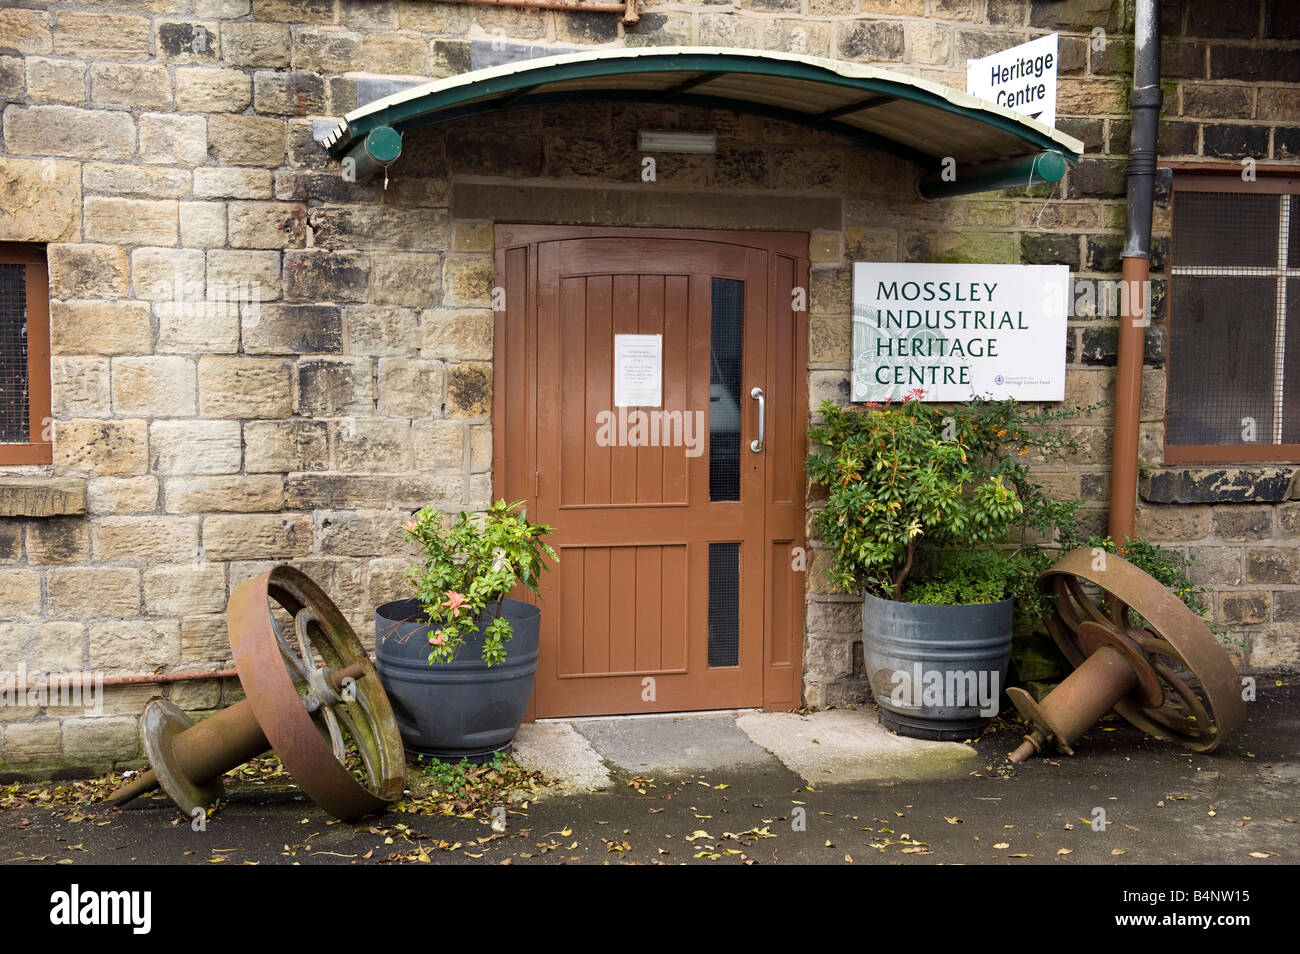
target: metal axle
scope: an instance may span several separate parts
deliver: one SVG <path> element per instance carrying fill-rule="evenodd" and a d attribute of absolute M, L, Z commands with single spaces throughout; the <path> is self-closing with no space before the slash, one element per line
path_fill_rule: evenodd
<path fill-rule="evenodd" d="M 1073 755 L 1072 744 L 1094 723 L 1123 700 L 1130 697 L 1145 708 L 1156 708 L 1163 704 L 1164 692 L 1157 674 L 1139 647 L 1113 631 L 1095 622 L 1087 621 L 1079 626 L 1079 640 L 1092 650 L 1082 664 L 1039 703 L 1023 689 L 1009 688 L 1007 693 L 1023 717 L 1036 727 L 1007 759 L 1018 764 L 1042 750 L 1049 738 L 1067 755 Z"/>
<path fill-rule="evenodd" d="M 196 724 L 183 710 L 168 701 L 156 700 L 148 705 L 142 717 L 141 729 L 145 750 L 152 768 L 116 789 L 107 799 L 112 804 L 120 806 L 161 786 L 183 812 L 192 817 L 225 796 L 221 777 L 230 770 L 272 749 L 249 700 L 245 699 Z M 349 682 L 360 679 L 367 669 L 362 663 L 356 663 L 339 670 L 324 670 L 324 681 L 337 693 Z M 307 705 L 311 705 L 310 687 L 300 683 Z"/>

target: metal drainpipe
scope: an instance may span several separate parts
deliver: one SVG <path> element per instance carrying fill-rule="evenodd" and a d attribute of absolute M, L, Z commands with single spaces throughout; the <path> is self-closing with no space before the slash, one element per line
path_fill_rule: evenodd
<path fill-rule="evenodd" d="M 1127 172 L 1127 229 L 1122 261 L 1123 307 L 1119 326 L 1109 514 L 1109 535 L 1119 546 L 1133 536 L 1136 506 L 1140 413 L 1145 332 L 1150 316 L 1142 313 L 1149 296 L 1143 294 L 1148 279 L 1159 117 L 1162 100 L 1160 85 L 1160 0 L 1137 0 L 1134 35 L 1134 78 L 1131 102 L 1132 123 L 1130 157 Z"/>

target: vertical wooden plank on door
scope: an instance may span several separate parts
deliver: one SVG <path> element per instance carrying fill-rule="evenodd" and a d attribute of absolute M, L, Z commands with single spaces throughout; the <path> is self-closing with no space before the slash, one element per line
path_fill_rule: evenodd
<path fill-rule="evenodd" d="M 638 547 L 630 545 L 610 547 L 610 637 L 609 672 L 636 672 L 637 577 L 636 564 Z"/>
<path fill-rule="evenodd" d="M 528 358 L 536 352 L 529 348 L 529 341 L 534 333 L 528 307 L 532 284 L 528 272 L 530 246 L 523 245 L 498 249 L 496 265 L 497 279 L 506 290 L 506 307 L 494 315 L 495 356 L 493 426 L 495 434 L 493 454 L 494 497 L 533 502 L 533 488 L 528 469 L 532 456 L 528 423 L 536 396 L 532 369 Z"/>
<path fill-rule="evenodd" d="M 598 413 L 613 408 L 612 295 L 612 279 L 608 276 L 588 276 L 586 280 L 586 363 L 587 367 L 584 422 L 583 431 L 565 437 L 587 448 L 584 499 L 585 504 L 607 504 L 611 502 L 612 455 L 610 448 L 596 445 L 593 432 L 586 429 L 586 423 L 594 421 Z M 565 454 L 576 452 L 578 448 L 567 446 L 562 449 Z M 567 382 L 560 382 L 562 388 Z"/>
<path fill-rule="evenodd" d="M 557 634 L 557 658 L 553 663 L 555 674 L 560 677 L 581 674 L 583 670 L 584 638 L 583 625 L 585 569 L 584 550 L 579 547 L 565 547 L 560 549 L 559 554 L 564 571 L 559 577 L 560 583 L 554 622 Z M 545 613 L 550 612 L 549 605 L 544 611 L 543 622 L 546 623 Z"/>
<path fill-rule="evenodd" d="M 772 255 L 772 301 L 768 309 L 770 353 L 768 363 L 769 390 L 775 400 L 769 401 L 768 421 L 769 459 L 774 464 L 768 470 L 768 501 L 788 504 L 794 500 L 795 467 L 790 465 L 796 453 L 795 438 L 797 428 L 795 403 L 795 320 L 790 295 L 782 290 L 795 288 L 795 262 L 788 256 Z"/>
<path fill-rule="evenodd" d="M 663 656 L 661 640 L 664 619 L 662 604 L 664 583 L 663 568 L 665 548 L 658 546 L 644 546 L 636 548 L 636 606 L 635 671 L 659 670 Z"/>
<path fill-rule="evenodd" d="M 684 671 L 688 664 L 687 648 L 692 608 L 685 596 L 688 589 L 689 569 L 687 545 L 662 547 L 662 574 L 663 585 L 661 593 L 660 615 L 663 622 L 659 638 L 660 666 L 665 671 Z"/>
<path fill-rule="evenodd" d="M 664 450 L 662 446 L 650 446 L 637 449 L 635 502 L 643 505 L 663 502 L 664 464 L 665 456 L 672 457 L 683 453 L 678 449 Z M 663 334 L 665 275 L 641 275 L 639 279 L 639 287 L 637 295 L 638 313 L 637 334 Z M 663 401 L 659 410 L 670 409 L 664 381 Z M 666 435 L 660 434 L 660 442 L 666 440 Z"/>
<path fill-rule="evenodd" d="M 638 333 L 638 275 L 619 274 L 612 277 L 611 309 L 611 346 L 613 336 Z M 641 449 L 629 446 L 615 446 L 610 453 L 610 491 L 609 502 L 616 504 L 636 504 L 638 455 Z M 608 407 L 618 413 L 612 400 Z M 638 408 L 627 408 L 628 412 L 644 409 Z M 629 433 L 633 429 L 630 422 Z"/>
<path fill-rule="evenodd" d="M 687 304 L 689 327 L 686 353 L 687 399 L 685 411 L 704 410 L 707 415 L 710 404 L 710 357 L 712 322 L 712 276 L 696 273 L 689 276 L 689 296 Z M 709 542 L 691 541 L 686 546 L 687 571 L 686 592 L 688 632 L 697 635 L 686 644 L 686 669 L 696 674 L 708 669 L 707 658 L 709 568 Z M 709 506 L 708 451 L 700 456 L 689 459 L 687 467 L 690 506 L 703 512 Z"/>
<path fill-rule="evenodd" d="M 690 284 L 687 276 L 671 275 L 664 278 L 664 309 L 663 326 L 665 354 L 686 354 L 691 330 L 689 306 Z M 695 458 L 689 458 L 684 454 L 663 456 L 662 501 L 674 503 L 685 503 L 687 499 L 689 465 Z M 664 375 L 664 406 L 668 409 L 679 411 L 684 415 L 691 412 L 686 365 L 681 362 L 665 360 Z"/>
<path fill-rule="evenodd" d="M 760 517 L 756 522 L 743 526 L 739 560 L 739 640 L 740 676 L 755 698 L 762 699 L 767 607 L 765 598 L 767 549 L 765 535 L 767 508 L 767 481 L 776 462 L 769 443 L 773 406 L 771 382 L 768 376 L 769 354 L 769 317 L 772 309 L 768 254 L 765 250 L 750 248 L 747 258 L 747 274 L 744 291 L 744 346 L 741 400 L 747 409 L 741 420 L 754 423 L 743 426 L 740 444 L 742 486 L 741 501 L 757 502 Z M 750 395 L 751 386 L 763 387 L 766 394 L 764 446 L 758 454 L 751 450 L 750 440 L 757 437 L 757 403 Z"/>
<path fill-rule="evenodd" d="M 587 547 L 584 551 L 584 574 L 582 622 L 584 648 L 582 673 L 605 673 L 610 671 L 610 636 L 611 632 L 610 579 L 610 547 Z"/>
<path fill-rule="evenodd" d="M 561 409 L 559 465 L 559 500 L 562 507 L 586 503 L 585 467 L 588 451 L 586 410 L 587 404 L 586 321 L 586 279 L 578 277 L 561 279 L 557 345 L 561 354 L 559 387 L 552 387 L 547 393 L 557 396 Z"/>
<path fill-rule="evenodd" d="M 807 288 L 807 259 L 793 249 L 771 252 L 769 269 L 772 305 L 769 311 L 769 378 L 771 382 L 774 413 L 770 428 L 774 457 L 768 470 L 767 525 L 768 550 L 765 569 L 767 581 L 766 638 L 763 699 L 766 709 L 789 709 L 800 702 L 807 563 L 804 534 L 804 489 L 806 481 L 802 467 L 807 451 L 806 425 L 807 311 L 794 312 L 792 289 Z M 796 547 L 801 555 L 801 570 L 795 568 Z"/>

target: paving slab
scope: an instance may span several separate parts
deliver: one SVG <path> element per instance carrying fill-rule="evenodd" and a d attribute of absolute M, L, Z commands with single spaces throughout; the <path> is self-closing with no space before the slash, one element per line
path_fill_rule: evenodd
<path fill-rule="evenodd" d="M 611 781 L 609 771 L 604 761 L 588 739 L 566 722 L 541 722 L 522 725 L 514 740 L 513 755 L 520 764 L 527 768 L 538 771 L 557 782 L 554 792 L 558 794 L 598 790 L 608 787 Z"/>
<path fill-rule="evenodd" d="M 594 748 L 610 764 L 631 774 L 663 772 L 686 773 L 702 770 L 722 770 L 770 765 L 774 758 L 736 726 L 736 713 L 723 714 L 632 717 L 570 721 L 570 725 L 590 742 Z"/>
<path fill-rule="evenodd" d="M 811 785 L 843 784 L 866 781 L 922 781 L 966 775 L 978 757 L 975 749 L 966 744 L 920 740 L 895 735 L 880 725 L 875 710 L 836 709 L 807 714 L 756 712 L 741 714 L 736 721 L 737 728 L 757 745 L 763 747 Z"/>

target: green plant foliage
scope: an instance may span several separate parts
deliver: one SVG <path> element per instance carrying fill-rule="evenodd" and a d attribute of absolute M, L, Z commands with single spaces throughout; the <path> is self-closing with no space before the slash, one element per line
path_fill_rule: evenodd
<path fill-rule="evenodd" d="M 1120 547 L 1108 536 L 1091 536 L 1076 542 L 1076 546 L 1102 550 L 1118 555 L 1169 588 L 1190 609 L 1203 619 L 1212 632 L 1243 648 L 1249 645 L 1248 640 L 1228 638 L 1225 631 L 1215 623 L 1201 597 L 1209 592 L 1206 587 L 1193 583 L 1188 575 L 1196 557 L 1161 548 L 1159 544 L 1140 538 L 1134 539 L 1126 537 L 1124 545 Z M 1137 621 L 1142 626 L 1149 625 L 1139 617 Z"/>
<path fill-rule="evenodd" d="M 809 430 L 809 437 L 824 448 L 808 457 L 807 473 L 826 488 L 829 499 L 814 521 L 818 533 L 835 553 L 828 576 L 834 586 L 850 594 L 868 591 L 896 601 L 917 597 L 937 603 L 944 592 L 968 602 L 996 601 L 1016 594 L 1039 606 L 1034 579 L 1046 560 L 1032 544 L 1008 553 L 1008 541 L 1029 528 L 1049 539 L 1054 532 L 1072 533 L 1078 501 L 1054 502 L 1030 477 L 1028 459 L 1056 456 L 1078 448 L 1063 430 L 1047 426 L 1090 408 L 1032 412 L 1018 402 L 977 400 L 945 407 L 922 404 L 918 390 L 901 402 L 842 408 L 826 400 L 820 408 L 824 423 Z M 914 574 L 921 588 L 904 589 Z"/>
<path fill-rule="evenodd" d="M 939 554 L 933 565 L 921 575 L 911 577 L 904 587 L 903 594 L 905 601 L 926 604 L 984 604 L 998 602 L 1018 593 L 1023 579 L 1033 583 L 1046 560 L 1035 553 L 1019 551 L 1007 553 L 997 550 L 976 550 Z"/>
<path fill-rule="evenodd" d="M 501 499 L 486 510 L 471 513 L 463 512 L 451 521 L 435 508 L 422 508 L 404 528 L 407 538 L 419 544 L 422 550 L 419 560 L 408 572 L 431 628 L 429 664 L 452 662 L 468 636 L 476 632 L 485 609 L 494 603 L 498 613 L 507 594 L 520 583 L 537 593 L 541 572 L 549 568 L 544 559 L 558 560 L 554 550 L 541 538 L 553 531 L 548 525 L 528 523 L 522 502 L 508 503 Z M 487 666 L 498 665 L 506 659 L 505 643 L 514 636 L 510 622 L 498 615 L 484 630 L 482 657 Z"/>

